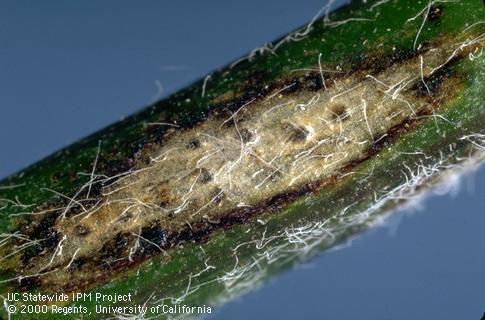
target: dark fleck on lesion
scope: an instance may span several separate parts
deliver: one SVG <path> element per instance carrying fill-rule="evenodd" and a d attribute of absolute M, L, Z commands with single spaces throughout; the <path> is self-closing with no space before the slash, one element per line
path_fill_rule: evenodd
<path fill-rule="evenodd" d="M 112 269 L 116 266 L 116 262 L 127 257 L 127 250 L 128 246 L 131 242 L 132 236 L 125 234 L 121 233 L 117 233 L 113 238 L 105 243 L 101 249 L 101 254 L 94 259 L 103 267 L 108 270 Z"/>
<path fill-rule="evenodd" d="M 143 227 L 140 233 L 140 237 L 142 237 L 142 241 L 140 243 L 141 248 L 143 253 L 148 255 L 161 250 L 161 248 L 167 245 L 167 238 L 168 236 L 166 231 L 162 228 L 158 222 L 154 222 L 149 226 Z M 144 242 L 143 239 L 149 240 Z"/>
<path fill-rule="evenodd" d="M 292 81 L 284 85 L 284 89 L 282 90 L 281 91 L 282 94 L 289 94 L 297 92 L 300 90 L 301 90 L 302 85 L 299 79 L 295 79 Z"/>
<path fill-rule="evenodd" d="M 209 182 L 212 180 L 212 176 L 210 172 L 205 168 L 201 168 L 199 169 L 198 182 L 204 184 Z"/>
<path fill-rule="evenodd" d="M 240 128 L 238 133 L 240 137 L 240 139 L 244 142 L 242 143 L 247 143 L 251 140 L 252 136 L 252 134 L 248 129 L 244 128 L 241 129 Z"/>
<path fill-rule="evenodd" d="M 333 105 L 329 107 L 330 114 L 330 118 L 333 120 L 340 121 L 346 120 L 350 117 L 347 111 L 347 108 L 342 104 L 336 104 L 338 105 Z"/>
<path fill-rule="evenodd" d="M 70 271 L 77 271 L 82 269 L 82 267 L 86 264 L 86 260 L 84 257 L 80 257 L 75 259 L 70 263 L 69 268 Z"/>
<path fill-rule="evenodd" d="M 222 189 L 218 187 L 215 187 L 210 193 L 210 197 L 212 202 L 217 204 L 221 202 L 225 196 L 225 195 Z"/>
<path fill-rule="evenodd" d="M 314 73 L 309 75 L 306 78 L 305 84 L 305 88 L 311 91 L 317 91 L 323 88 L 324 86 L 323 80 L 321 74 Z"/>
<path fill-rule="evenodd" d="M 80 237 L 83 237 L 87 235 L 91 232 L 89 228 L 83 224 L 79 224 L 74 227 L 74 234 Z"/>
<path fill-rule="evenodd" d="M 188 150 L 189 149 L 195 149 L 199 148 L 201 144 L 199 139 L 195 138 L 193 138 L 189 140 L 186 146 Z"/>
<path fill-rule="evenodd" d="M 307 129 L 302 126 L 296 124 L 292 122 L 289 122 L 284 124 L 284 130 L 285 128 L 289 132 L 289 136 L 288 140 L 296 143 L 301 142 L 306 140 L 306 139 L 310 133 Z"/>

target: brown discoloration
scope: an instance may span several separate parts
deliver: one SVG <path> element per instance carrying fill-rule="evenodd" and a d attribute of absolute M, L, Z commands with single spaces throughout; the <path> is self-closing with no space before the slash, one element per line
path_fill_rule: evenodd
<path fill-rule="evenodd" d="M 47 266 L 48 270 L 59 270 L 39 278 L 33 277 L 30 286 L 40 285 L 48 289 L 76 290 L 89 288 L 97 282 L 103 282 L 110 276 L 104 271 L 117 272 L 140 263 L 154 255 L 177 247 L 185 242 L 203 242 L 215 231 L 248 221 L 252 217 L 278 211 L 302 196 L 316 192 L 336 181 L 340 176 L 382 149 L 423 120 L 422 115 L 429 115 L 440 107 L 445 89 L 447 96 L 459 87 L 460 78 L 453 75 L 453 65 L 460 60 L 455 58 L 432 74 L 423 74 L 427 89 L 419 76 L 419 55 L 423 57 L 428 65 L 437 66 L 451 54 L 446 48 L 439 52 L 423 49 L 418 53 L 400 52 L 384 57 L 374 66 L 363 64 L 360 69 L 335 75 L 325 90 L 319 72 L 309 72 L 282 83 L 286 89 L 268 88 L 258 93 L 250 89 L 244 99 L 224 104 L 224 108 L 212 112 L 207 119 L 190 128 L 166 130 L 162 143 L 147 143 L 139 148 L 129 165 L 134 172 L 99 188 L 98 202 L 82 211 L 78 205 L 75 212 L 61 217 L 57 212 L 34 223 L 26 233 L 35 238 L 43 237 L 47 239 L 36 252 L 23 255 L 25 271 L 32 274 L 40 271 L 38 266 Z M 52 255 L 62 243 L 63 255 Z"/>

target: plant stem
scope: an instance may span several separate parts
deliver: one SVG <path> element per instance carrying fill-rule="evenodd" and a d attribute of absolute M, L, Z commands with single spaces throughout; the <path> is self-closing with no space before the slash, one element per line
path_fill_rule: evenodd
<path fill-rule="evenodd" d="M 0 293 L 5 297 L 8 292 L 54 293 L 59 292 L 92 294 L 92 299 L 61 301 L 55 305 L 84 307 L 92 314 L 83 314 L 84 319 L 108 318 L 116 313 L 112 310 L 97 315 L 95 306 L 113 306 L 110 302 L 95 301 L 96 295 L 131 294 L 130 301 L 118 301 L 115 306 L 146 306 L 146 316 L 170 317 L 156 309 L 157 305 L 215 306 L 244 293 L 276 273 L 337 244 L 376 223 L 398 206 L 466 167 L 478 165 L 484 157 L 485 133 L 484 80 L 485 9 L 481 1 L 436 2 L 396 1 L 356 1 L 332 13 L 322 11 L 322 16 L 288 35 L 250 53 L 243 58 L 130 117 L 92 135 L 0 182 Z M 52 310 L 45 314 L 19 314 L 25 318 L 57 319 Z M 125 309 L 125 313 L 140 313 L 140 309 Z M 79 318 L 81 311 L 65 318 Z"/>

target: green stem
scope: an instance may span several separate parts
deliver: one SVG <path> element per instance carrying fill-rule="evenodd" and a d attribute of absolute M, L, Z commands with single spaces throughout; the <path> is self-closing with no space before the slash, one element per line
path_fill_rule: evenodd
<path fill-rule="evenodd" d="M 129 118 L 92 135 L 0 182 L 0 292 L 4 297 L 13 292 L 40 293 L 86 293 L 86 299 L 57 302 L 57 306 L 79 308 L 64 317 L 88 319 L 108 318 L 120 309 L 97 315 L 95 306 L 145 306 L 147 315 L 174 316 L 161 313 L 157 305 L 215 306 L 245 292 L 277 272 L 341 242 L 381 220 L 391 210 L 466 166 L 478 164 L 483 158 L 485 111 L 483 103 L 485 74 L 483 48 L 485 40 L 485 8 L 480 1 L 453 2 L 435 1 L 425 4 L 415 1 L 356 1 L 260 49 Z M 56 307 L 50 305 L 46 314 L 17 314 L 24 319 L 57 319 Z M 96 295 L 130 295 L 131 301 L 96 302 Z M 4 317 L 9 304 L 20 307 L 21 302 L 5 302 Z M 124 313 L 135 313 L 141 309 L 125 309 Z"/>

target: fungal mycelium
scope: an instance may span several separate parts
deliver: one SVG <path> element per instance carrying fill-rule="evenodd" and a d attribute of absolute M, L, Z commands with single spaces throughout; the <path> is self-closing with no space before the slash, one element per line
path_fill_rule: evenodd
<path fill-rule="evenodd" d="M 376 221 L 381 214 L 457 168 L 458 163 L 477 163 L 483 157 L 484 73 L 485 11 L 480 1 L 412 3 L 405 1 L 357 1 L 331 14 L 327 13 L 286 37 L 254 51 L 248 56 L 150 108 L 83 141 L 6 180 L 0 190 L 0 208 L 5 221 L 0 240 L 2 283 L 4 290 L 76 291 L 103 290 L 130 290 L 123 285 L 129 282 L 142 289 L 137 301 L 161 302 L 215 303 L 223 298 L 240 292 L 279 268 L 340 241 Z"/>

